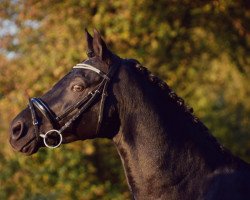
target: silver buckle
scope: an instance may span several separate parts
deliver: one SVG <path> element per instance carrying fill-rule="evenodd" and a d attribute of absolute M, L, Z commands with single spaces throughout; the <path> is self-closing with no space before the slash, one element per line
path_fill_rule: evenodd
<path fill-rule="evenodd" d="M 39 124 L 39 122 L 37 120 L 33 122 L 34 127 L 35 126 Z"/>

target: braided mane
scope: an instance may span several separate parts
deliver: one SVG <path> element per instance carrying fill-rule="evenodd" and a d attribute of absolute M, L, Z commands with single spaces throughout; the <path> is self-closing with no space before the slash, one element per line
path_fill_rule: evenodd
<path fill-rule="evenodd" d="M 193 112 L 193 108 L 185 104 L 184 100 L 175 93 L 166 83 L 156 76 L 154 75 L 145 67 L 138 61 L 134 59 L 127 59 L 134 64 L 133 66 L 135 67 L 137 71 L 143 75 L 150 82 L 158 87 L 163 91 L 165 91 L 168 96 L 173 102 L 177 104 L 179 108 L 183 111 L 185 116 L 189 119 L 196 125 L 197 125 L 203 134 L 200 134 L 206 137 L 205 141 L 210 141 L 216 145 L 219 150 L 223 152 L 227 157 L 229 161 L 233 158 L 231 152 L 229 151 L 221 145 L 215 137 L 211 134 L 209 130 L 198 117 L 195 116 Z"/>
<path fill-rule="evenodd" d="M 184 100 L 175 93 L 166 83 L 156 76 L 154 75 L 145 67 L 138 61 L 134 59 L 128 59 L 128 61 L 133 63 L 133 67 L 140 73 L 150 82 L 158 87 L 163 91 L 165 91 L 168 96 L 173 102 L 177 104 L 179 108 L 183 111 L 185 116 L 189 119 L 196 125 L 198 126 L 201 131 L 202 132 L 203 132 L 206 139 L 206 141 L 210 141 L 215 144 L 221 151 L 228 155 L 232 154 L 220 144 L 217 140 L 210 132 L 208 128 L 200 121 L 198 117 L 195 116 L 193 112 L 193 108 L 185 104 Z M 229 155 L 229 159 L 231 158 Z"/>
<path fill-rule="evenodd" d="M 186 105 L 184 100 L 175 93 L 166 83 L 156 76 L 151 73 L 146 67 L 142 66 L 140 62 L 134 59 L 129 59 L 129 61 L 133 62 L 134 66 L 138 72 L 139 72 L 145 76 L 148 81 L 157 86 L 162 90 L 165 91 L 172 101 L 176 103 L 180 109 L 184 111 L 192 120 L 195 123 L 201 122 L 200 121 L 193 113 L 193 108 Z"/>

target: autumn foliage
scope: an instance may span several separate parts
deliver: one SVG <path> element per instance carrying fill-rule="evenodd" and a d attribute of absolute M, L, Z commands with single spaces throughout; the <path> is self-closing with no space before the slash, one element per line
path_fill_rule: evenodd
<path fill-rule="evenodd" d="M 167 83 L 194 108 L 195 113 L 210 129 L 214 136 L 234 153 L 246 160 L 250 161 L 250 58 L 250 3 L 244 0 L 230 1 L 166 0 L 151 1 L 147 0 L 125 0 L 121 1 L 109 0 L 75 0 L 53 1 L 45 0 L 41 1 L 31 0 L 22 1 L 18 0 L 1 0 L 0 5 L 0 143 L 0 199 L 82 199 L 86 200 L 95 199 L 129 199 L 129 193 L 119 158 L 111 142 L 107 140 L 76 142 L 52 151 L 47 149 L 40 150 L 37 154 L 30 157 L 26 157 L 19 153 L 13 152 L 8 142 L 8 129 L 11 119 L 23 108 L 27 105 L 26 91 L 32 96 L 39 96 L 45 92 L 77 63 L 86 58 L 85 49 L 84 28 L 88 28 L 92 32 L 93 28 L 99 29 L 111 49 L 123 58 L 128 57 L 137 59 Z"/>

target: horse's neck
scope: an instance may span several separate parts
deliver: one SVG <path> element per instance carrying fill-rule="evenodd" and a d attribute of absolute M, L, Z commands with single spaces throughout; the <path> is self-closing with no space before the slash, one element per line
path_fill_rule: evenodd
<path fill-rule="evenodd" d="M 166 99 L 164 100 L 162 95 L 150 87 L 150 84 L 144 87 L 133 86 L 133 80 L 129 79 L 129 87 L 125 87 L 128 83 L 124 82 L 119 89 L 121 98 L 120 105 L 120 110 L 121 128 L 119 133 L 113 138 L 123 163 L 127 178 L 129 184 L 133 194 L 140 199 L 158 198 L 183 199 L 189 195 L 193 198 L 199 194 L 194 194 L 196 189 L 188 186 L 191 181 L 194 185 L 202 183 L 202 178 L 220 166 L 225 164 L 223 151 L 213 138 L 207 134 L 197 125 L 192 124 L 191 120 L 183 119 L 183 114 L 178 108 L 173 105 L 167 105 L 171 102 Z"/>

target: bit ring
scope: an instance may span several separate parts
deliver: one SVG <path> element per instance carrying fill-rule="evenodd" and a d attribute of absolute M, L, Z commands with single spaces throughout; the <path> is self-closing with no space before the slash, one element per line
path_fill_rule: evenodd
<path fill-rule="evenodd" d="M 46 147 L 54 149 L 55 148 L 59 147 L 61 145 L 63 138 L 62 139 L 62 134 L 60 133 L 61 132 L 55 129 L 52 129 L 48 131 L 44 134 L 40 134 L 40 137 L 44 138 L 43 139 L 43 141 Z M 46 140 L 46 138 L 48 138 L 52 133 L 56 133 L 59 137 L 60 139 L 58 143 L 59 144 L 57 144 L 54 146 L 48 144 Z"/>

